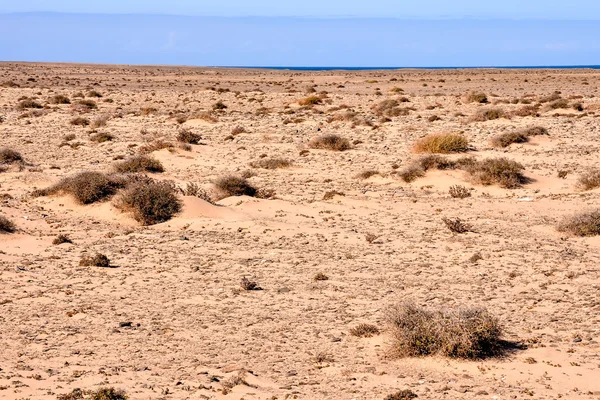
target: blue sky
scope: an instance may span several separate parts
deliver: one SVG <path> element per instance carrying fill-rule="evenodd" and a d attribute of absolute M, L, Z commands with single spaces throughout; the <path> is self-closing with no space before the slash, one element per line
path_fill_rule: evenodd
<path fill-rule="evenodd" d="M 473 0 L 422 0 L 400 1 L 372 0 L 360 2 L 335 0 L 304 0 L 300 2 L 277 0 L 228 0 L 214 1 L 170 0 L 120 0 L 30 0 L 26 2 L 0 2 L 0 61 L 33 61 L 216 66 L 326 66 L 389 67 L 600 65 L 600 0 L 502 0 L 495 1 Z"/>
<path fill-rule="evenodd" d="M 432 0 L 300 0 L 173 0 L 47 0 L 29 0 L 27 1 L 5 1 L 0 4 L 0 12 L 20 12 L 43 11 L 101 13 L 148 13 L 214 16 L 298 16 L 329 17 L 333 16 L 419 18 L 451 18 L 474 17 L 497 18 L 539 18 L 562 19 L 600 19 L 600 1 L 596 0 Z"/>

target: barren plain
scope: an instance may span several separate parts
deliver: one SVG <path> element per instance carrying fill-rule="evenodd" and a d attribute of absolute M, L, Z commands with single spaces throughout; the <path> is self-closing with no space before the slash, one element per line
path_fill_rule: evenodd
<path fill-rule="evenodd" d="M 0 237 L 0 399 L 55 399 L 78 388 L 89 392 L 105 386 L 123 390 L 130 399 L 381 399 L 405 398 L 434 399 L 600 399 L 600 236 L 577 236 L 557 229 L 562 218 L 598 207 L 600 189 L 582 188 L 579 179 L 598 165 L 600 145 L 600 70 L 495 70 L 301 71 L 52 64 L 0 63 L 0 149 L 11 149 L 21 157 L 6 157 L 0 169 L 0 215 L 12 223 Z M 502 324 L 502 340 L 512 346 L 500 356 L 468 359 L 440 355 L 397 356 L 389 319 L 390 307 L 407 301 L 426 308 L 483 307 Z M 44 193 L 44 189 L 85 170 L 113 174 L 116 165 L 141 154 L 160 163 L 164 172 L 147 172 L 154 181 L 170 181 L 182 208 L 164 222 L 143 224 L 117 203 L 122 190 L 86 205 L 66 192 Z M 503 157 L 521 164 L 523 179 L 506 185 L 483 180 L 465 168 L 421 168 L 414 144 L 429 134 L 459 134 L 469 142 L 463 152 L 440 155 L 450 160 L 466 156 L 481 160 Z M 494 145 L 493 137 L 534 127 L 545 128 L 544 134 L 526 136 L 505 147 Z M 226 193 L 215 184 L 222 176 L 236 177 L 257 192 Z M 344 142 L 337 150 L 313 144 L 322 136 Z M 98 254 L 108 257 L 108 268 L 81 261 Z M 371 334 L 355 334 L 361 323 L 372 328 Z M 452 221 L 467 228 L 452 230 Z"/>

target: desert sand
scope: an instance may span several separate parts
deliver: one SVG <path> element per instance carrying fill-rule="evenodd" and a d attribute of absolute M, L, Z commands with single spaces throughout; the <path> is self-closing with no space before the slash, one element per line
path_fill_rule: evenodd
<path fill-rule="evenodd" d="M 0 234 L 0 399 L 54 399 L 77 388 L 113 387 L 124 390 L 131 399 L 378 399 L 408 388 L 422 399 L 600 399 L 600 237 L 577 237 L 556 230 L 560 218 L 598 205 L 600 189 L 582 191 L 576 184 L 579 175 L 598 164 L 600 141 L 600 70 L 430 70 L 301 72 L 264 70 L 50 64 L 0 63 L 0 147 L 18 151 L 26 161 L 0 171 L 0 213 L 15 223 L 16 232 Z M 181 195 L 183 210 L 167 222 L 144 226 L 119 209 L 112 199 L 83 206 L 67 195 L 33 196 L 34 192 L 80 171 L 110 171 L 117 161 L 139 153 L 141 146 L 161 140 L 176 145 L 150 152 L 166 171 L 150 175 L 183 188 L 190 182 L 204 189 L 211 199 Z M 389 352 L 394 342 L 386 323 L 387 308 L 404 300 L 428 307 L 480 306 L 496 316 L 504 328 L 503 339 L 516 345 L 503 356 L 469 360 L 439 356 L 397 357 Z M 412 143 L 430 133 L 463 132 L 471 145 L 466 154 L 477 158 L 504 157 L 522 163 L 528 182 L 515 188 L 479 184 L 462 170 L 433 170 L 407 184 L 398 174 L 417 157 Z M 220 196 L 214 189 L 214 179 L 227 174 L 241 175 L 270 196 Z M 546 127 L 548 134 L 500 149 L 489 145 L 493 135 L 533 126 Z M 311 138 L 325 134 L 343 135 L 352 145 L 348 151 L 309 149 Z M 513 112 L 553 94 L 569 103 L 563 108 L 547 109 L 544 102 L 536 116 L 516 116 Z M 408 109 L 388 118 L 378 115 L 372 107 L 392 98 Z M 289 159 L 291 166 L 272 170 L 249 166 L 262 157 Z M 185 149 L 175 143 L 182 128 L 202 136 L 201 142 Z M 105 253 L 112 268 L 79 265 L 82 256 Z M 502 109 L 507 116 L 487 121 L 472 121 L 473 114 L 491 107 Z M 441 219 L 458 217 L 473 228 L 462 234 L 451 232 Z M 349 331 L 361 323 L 374 324 L 380 332 L 371 337 L 355 337 Z M 447 191 L 455 184 L 469 188 L 470 198 L 452 198 Z M 463 100 L 467 92 L 486 93 L 487 105 Z M 256 282 L 263 290 L 242 290 L 243 277 Z M 42 108 L 18 108 L 23 99 L 35 100 Z M 71 104 L 51 104 L 55 95 L 68 96 Z M 73 243 L 52 244 L 58 234 L 68 235 Z M 101 143 L 90 139 L 101 132 L 113 137 Z M 316 104 L 301 106 L 298 100 L 317 96 Z M 72 125 L 75 117 L 89 119 L 90 126 Z M 78 104 L 82 98 L 96 102 L 95 110 Z M 316 273 L 326 274 L 327 280 L 314 280 Z M 356 176 L 371 169 L 366 179 Z"/>

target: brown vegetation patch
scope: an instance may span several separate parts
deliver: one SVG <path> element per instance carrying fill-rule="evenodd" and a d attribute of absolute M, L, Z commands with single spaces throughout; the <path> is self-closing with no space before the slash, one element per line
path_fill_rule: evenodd
<path fill-rule="evenodd" d="M 388 309 L 387 316 L 394 342 L 394 350 L 398 356 L 423 356 L 436 354 L 454 358 L 479 359 L 497 355 L 501 352 L 501 340 L 502 328 L 498 320 L 483 308 L 469 308 L 428 310 L 411 303 L 402 303 Z"/>
<path fill-rule="evenodd" d="M 314 138 L 309 142 L 308 146 L 313 149 L 320 149 L 336 151 L 342 151 L 349 150 L 351 147 L 349 140 L 341 136 L 334 134 L 328 134 L 320 136 Z"/>
<path fill-rule="evenodd" d="M 170 182 L 158 182 L 151 180 L 143 180 L 132 185 L 122 193 L 116 201 L 115 206 L 123 211 L 132 213 L 134 219 L 144 225 L 151 225 L 164 222 L 170 219 L 182 209 L 182 203 L 178 196 L 176 187 Z"/>
<path fill-rule="evenodd" d="M 137 155 L 115 165 L 115 171 L 121 173 L 136 173 L 143 172 L 160 173 L 164 172 L 164 168 L 160 161 L 145 155 Z"/>
<path fill-rule="evenodd" d="M 591 210 L 582 212 L 569 216 L 564 217 L 557 226 L 557 231 L 567 233 L 577 236 L 595 236 L 600 235 L 600 209 Z"/>
<path fill-rule="evenodd" d="M 418 153 L 442 153 L 442 154 L 468 151 L 469 141 L 462 133 L 441 133 L 439 134 L 430 134 L 418 140 L 414 145 L 413 150 Z"/>

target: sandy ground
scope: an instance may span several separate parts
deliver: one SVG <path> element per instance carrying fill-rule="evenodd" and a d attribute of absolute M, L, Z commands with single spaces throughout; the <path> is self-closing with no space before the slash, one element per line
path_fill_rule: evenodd
<path fill-rule="evenodd" d="M 363 72 L 308 72 L 187 68 L 1 63 L 0 72 L 0 146 L 18 150 L 29 164 L 0 173 L 0 212 L 16 222 L 17 233 L 0 235 L 0 399 L 52 399 L 75 388 L 94 389 L 104 385 L 124 389 L 131 399 L 380 399 L 401 389 L 410 389 L 424 399 L 600 399 L 600 238 L 577 238 L 558 233 L 554 225 L 565 215 L 598 205 L 599 190 L 581 192 L 574 187 L 578 174 L 597 164 L 600 144 L 600 70 L 462 70 Z M 214 205 L 194 197 L 185 197 L 183 212 L 168 222 L 144 228 L 109 202 L 82 207 L 68 197 L 32 197 L 31 192 L 82 170 L 109 171 L 116 158 L 136 154 L 138 147 L 159 137 L 172 142 L 182 126 L 204 137 L 191 151 L 165 149 L 152 153 L 167 169 L 158 179 L 170 179 L 182 186 L 191 181 L 211 190 L 211 181 L 224 174 L 252 171 L 251 184 L 277 192 L 275 198 L 228 197 Z M 385 324 L 387 306 L 407 299 L 428 307 L 484 306 L 503 321 L 505 339 L 522 345 L 504 358 L 465 361 L 434 357 L 397 359 L 389 356 L 391 338 Z M 427 133 L 462 131 L 471 141 L 475 158 L 504 156 L 521 162 L 532 182 L 517 189 L 475 185 L 460 171 L 432 171 L 408 185 L 394 173 L 412 161 L 411 143 Z M 524 106 L 511 99 L 538 98 L 560 91 L 563 98 L 582 103 L 584 110 L 563 109 L 544 112 L 538 117 L 513 117 L 484 122 L 469 122 L 470 115 L 490 105 L 466 104 L 460 98 L 470 90 L 486 92 L 491 103 L 509 112 Z M 499 150 L 488 145 L 492 135 L 534 125 L 546 127 L 551 135 Z M 323 133 L 338 133 L 356 143 L 350 151 L 306 150 L 309 139 Z M 86 112 L 72 105 L 49 105 L 46 99 L 61 93 L 72 99 L 93 89 L 102 94 L 96 111 Z M 372 104 L 405 96 L 414 110 L 385 122 L 373 113 Z M 94 130 L 112 134 L 116 139 L 99 144 L 90 140 L 94 128 L 70 125 L 76 115 L 92 120 L 107 115 L 107 124 Z M 288 169 L 267 170 L 248 166 L 263 155 L 287 158 L 294 164 Z M 82 255 L 104 252 L 116 268 L 79 267 Z M 474 232 L 453 235 L 444 225 L 441 217 L 459 217 L 473 225 Z M 382 333 L 369 339 L 351 336 L 348 330 L 362 322 L 378 325 Z M 323 104 L 305 108 L 297 103 L 313 85 L 318 93 L 327 91 Z M 454 183 L 473 188 L 470 199 L 452 199 L 447 191 Z M 21 97 L 32 97 L 46 107 L 31 113 L 16 108 Z M 330 120 L 341 104 L 356 112 L 358 121 Z M 243 276 L 257 281 L 264 291 L 242 291 L 239 284 Z M 75 244 L 51 245 L 58 233 L 68 234 Z M 380 172 L 364 181 L 355 176 L 369 168 Z M 334 190 L 344 194 L 323 201 L 324 193 Z M 248 132 L 230 137 L 235 126 L 243 126 Z M 67 134 L 75 134 L 74 145 L 62 145 Z M 223 111 L 211 111 L 218 100 L 228 107 Z M 324 272 L 330 280 L 313 281 L 317 272 Z M 557 176 L 558 170 L 570 171 L 564 180 Z M 175 120 L 182 114 L 189 119 L 181 125 Z M 368 233 L 378 237 L 370 243 L 364 238 Z M 483 259 L 470 261 L 477 252 Z"/>

